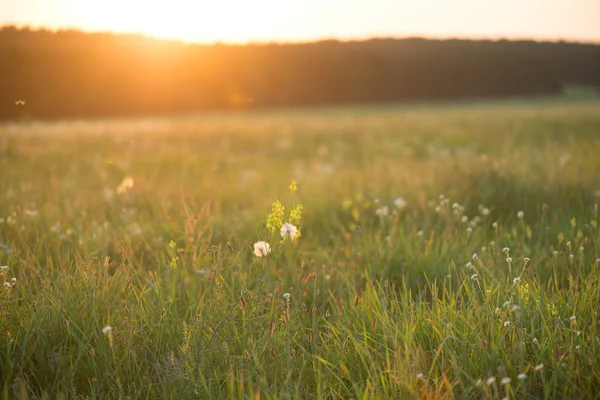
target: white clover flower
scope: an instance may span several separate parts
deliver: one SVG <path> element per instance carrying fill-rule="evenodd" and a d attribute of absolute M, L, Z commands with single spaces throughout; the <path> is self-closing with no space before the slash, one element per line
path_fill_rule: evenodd
<path fill-rule="evenodd" d="M 401 209 L 405 208 L 407 206 L 407 202 L 401 197 L 399 197 L 395 199 L 394 204 L 397 207 L 395 208 Z"/>
<path fill-rule="evenodd" d="M 268 255 L 271 251 L 270 244 L 264 241 L 260 241 L 255 243 L 254 242 L 253 248 L 254 246 L 254 254 L 258 257 L 263 257 Z"/>
<path fill-rule="evenodd" d="M 517 216 L 519 219 L 523 219 L 524 215 L 524 212 L 523 211 L 519 211 L 517 214 Z"/>
<path fill-rule="evenodd" d="M 290 223 L 286 223 L 284 224 L 283 224 L 280 230 L 280 233 L 283 238 L 288 238 L 292 239 L 296 238 L 298 232 L 297 227 Z"/>
<path fill-rule="evenodd" d="M 518 375 L 517 378 L 517 379 L 521 380 L 525 380 L 527 378 L 527 374 L 523 373 L 522 373 Z"/>
<path fill-rule="evenodd" d="M 600 264 L 600 258 L 599 258 L 597 259 L 596 260 L 596 264 Z"/>
<path fill-rule="evenodd" d="M 289 293 L 284 293 L 283 296 L 285 299 L 289 299 L 291 296 L 291 294 Z"/>
<path fill-rule="evenodd" d="M 387 216 L 389 213 L 389 208 L 387 205 L 383 205 L 385 206 L 380 207 L 375 210 L 376 215 L 381 216 Z"/>
<path fill-rule="evenodd" d="M 501 382 L 502 385 L 506 385 L 510 384 L 511 380 L 511 379 L 512 378 L 506 377 L 502 379 Z"/>
<path fill-rule="evenodd" d="M 492 376 L 488 378 L 486 382 L 487 385 L 490 385 L 494 383 L 496 379 L 494 376 Z"/>
<path fill-rule="evenodd" d="M 460 206 L 460 204 L 459 204 L 455 202 L 455 203 L 452 204 L 452 208 L 454 209 L 458 209 Z"/>
<path fill-rule="evenodd" d="M 534 337 L 532 341 L 535 343 L 538 343 L 538 339 Z"/>
<path fill-rule="evenodd" d="M 542 363 L 541 363 L 536 366 L 534 368 L 535 371 L 539 371 L 543 369 L 544 368 L 544 364 Z"/>
<path fill-rule="evenodd" d="M 106 326 L 102 329 L 102 333 L 105 335 L 107 335 L 112 331 L 112 327 L 110 326 Z"/>

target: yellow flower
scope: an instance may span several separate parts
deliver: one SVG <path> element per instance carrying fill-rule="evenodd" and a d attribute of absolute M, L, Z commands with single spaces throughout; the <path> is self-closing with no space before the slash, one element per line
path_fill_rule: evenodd
<path fill-rule="evenodd" d="M 283 224 L 283 219 L 285 212 L 285 208 L 278 199 L 273 203 L 271 212 L 268 216 L 266 222 L 266 226 L 269 231 L 274 232 L 280 229 Z"/>
<path fill-rule="evenodd" d="M 297 190 L 297 184 L 296 180 L 293 179 L 290 184 L 289 189 L 292 195 L 296 195 L 295 194 Z"/>

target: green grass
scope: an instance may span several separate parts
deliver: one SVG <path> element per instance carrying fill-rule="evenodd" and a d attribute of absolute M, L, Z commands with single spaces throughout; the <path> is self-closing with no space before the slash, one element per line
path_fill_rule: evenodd
<path fill-rule="evenodd" d="M 200 398 L 268 399 L 497 398 L 596 398 L 600 392 L 600 246 L 598 206 L 600 183 L 600 102 L 488 104 L 484 106 L 346 108 L 127 120 L 47 122 L 0 126 L 0 265 L 6 265 L 0 280 L 17 282 L 0 290 L 0 386 L 3 398 Z M 296 242 L 282 242 L 278 234 L 267 231 L 265 221 L 276 198 L 288 209 L 296 202 L 303 204 L 302 235 Z M 252 242 L 268 240 L 273 250 L 265 259 L 253 255 Z M 116 190 L 126 176 L 135 184 L 121 195 Z M 292 179 L 299 181 L 295 197 L 287 189 Z M 401 196 L 407 205 L 399 210 L 393 202 Z"/>

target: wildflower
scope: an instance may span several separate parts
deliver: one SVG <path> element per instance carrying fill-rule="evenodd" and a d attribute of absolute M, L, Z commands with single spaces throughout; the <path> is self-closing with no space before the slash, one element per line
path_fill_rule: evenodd
<path fill-rule="evenodd" d="M 117 189 L 117 193 L 120 195 L 124 194 L 130 189 L 134 186 L 134 181 L 132 177 L 128 176 L 123 179 L 123 180 Z"/>
<path fill-rule="evenodd" d="M 112 327 L 110 326 L 106 326 L 102 329 L 102 333 L 105 335 L 107 335 L 112 331 Z"/>
<path fill-rule="evenodd" d="M 492 228 L 495 229 L 499 228 L 498 227 L 498 223 L 497 222 L 493 222 L 492 224 Z"/>
<path fill-rule="evenodd" d="M 469 227 L 466 229 L 467 233 L 472 233 L 473 232 L 473 228 L 471 227 Z"/>
<path fill-rule="evenodd" d="M 506 385 L 510 384 L 511 380 L 511 379 L 512 378 L 506 377 L 502 379 L 501 382 L 502 385 Z"/>
<path fill-rule="evenodd" d="M 538 343 L 538 339 L 534 337 L 532 341 L 535 343 Z"/>
<path fill-rule="evenodd" d="M 26 209 L 24 212 L 24 214 L 30 217 L 34 217 L 38 215 L 38 211 L 36 210 L 32 210 Z"/>
<path fill-rule="evenodd" d="M 507 257 L 506 260 L 507 263 L 511 263 L 512 261 L 512 257 Z"/>
<path fill-rule="evenodd" d="M 540 364 L 534 367 L 535 372 L 536 371 L 539 371 L 543 369 L 544 368 L 544 364 L 542 363 L 540 363 Z"/>
<path fill-rule="evenodd" d="M 272 205 L 271 213 L 267 217 L 266 226 L 269 231 L 274 232 L 279 229 L 280 229 L 283 224 L 283 218 L 285 213 L 285 209 L 283 205 L 277 199 Z"/>
<path fill-rule="evenodd" d="M 523 211 L 519 211 L 517 214 L 517 216 L 519 219 L 523 219 L 524 215 L 524 212 Z"/>
<path fill-rule="evenodd" d="M 297 184 L 296 180 L 293 179 L 290 184 L 289 189 L 292 195 L 294 195 L 296 193 L 297 189 Z"/>
<path fill-rule="evenodd" d="M 477 253 L 474 253 L 472 256 L 472 260 L 476 261 L 479 257 L 478 257 Z"/>
<path fill-rule="evenodd" d="M 572 260 L 574 259 L 574 254 L 571 253 L 569 256 L 569 259 Z"/>
<path fill-rule="evenodd" d="M 420 230 L 417 232 L 417 236 L 419 237 L 423 236 L 423 232 L 424 231 Z"/>
<path fill-rule="evenodd" d="M 268 255 L 271 251 L 270 244 L 264 241 L 260 241 L 255 243 L 254 242 L 253 248 L 254 246 L 254 254 L 258 257 L 263 257 Z"/>
<path fill-rule="evenodd" d="M 513 305 L 510 309 L 511 312 L 514 312 L 520 310 L 520 307 L 517 305 Z"/>
<path fill-rule="evenodd" d="M 503 251 L 501 252 L 508 253 L 510 252 L 510 248 L 509 247 L 505 247 L 501 250 Z"/>
<path fill-rule="evenodd" d="M 520 283 L 520 279 L 521 281 L 520 277 L 517 277 L 513 279 L 513 283 L 516 284 Z"/>
<path fill-rule="evenodd" d="M 573 315 L 569 318 L 570 320 L 571 321 L 576 321 L 576 317 L 577 316 Z"/>
<path fill-rule="evenodd" d="M 466 264 L 466 268 L 471 269 L 473 268 L 473 264 L 471 262 L 467 262 Z"/>
<path fill-rule="evenodd" d="M 510 326 L 511 322 L 508 320 L 507 319 L 504 323 L 504 327 L 506 327 Z"/>
<path fill-rule="evenodd" d="M 0 267 L 1 270 L 5 270 L 9 269 L 9 266 L 5 265 Z"/>
<path fill-rule="evenodd" d="M 463 223 L 467 223 L 468 221 L 468 217 L 466 216 L 462 216 L 461 218 L 461 222 Z"/>
<path fill-rule="evenodd" d="M 383 206 L 378 208 L 377 208 L 375 212 L 377 216 L 387 216 L 389 213 L 389 207 L 386 205 Z"/>
<path fill-rule="evenodd" d="M 9 282 L 4 282 L 3 285 L 7 288 L 11 288 L 11 283 Z"/>
<path fill-rule="evenodd" d="M 510 306 L 510 302 L 508 301 L 506 301 L 504 302 L 502 307 L 505 308 L 509 306 Z"/>
<path fill-rule="evenodd" d="M 422 373 L 418 373 L 417 375 L 417 379 L 422 380 L 424 380 L 424 374 Z"/>
<path fill-rule="evenodd" d="M 478 280 L 476 279 L 480 276 L 478 274 L 474 274 L 471 276 L 471 280 Z"/>
<path fill-rule="evenodd" d="M 13 286 L 17 281 L 18 280 L 14 277 L 12 278 L 11 279 L 12 284 L 13 282 Z"/>
<path fill-rule="evenodd" d="M 289 299 L 291 296 L 291 294 L 289 293 L 284 293 L 283 296 L 285 299 Z"/>
<path fill-rule="evenodd" d="M 523 259 L 525 263 L 528 263 L 530 260 L 530 258 L 528 257 L 526 257 Z"/>
<path fill-rule="evenodd" d="M 558 256 L 559 252 L 556 250 L 554 250 L 553 253 L 554 256 Z"/>
<path fill-rule="evenodd" d="M 477 387 L 481 387 L 483 383 L 484 382 L 480 379 L 478 379 L 475 383 L 475 384 Z"/>
<path fill-rule="evenodd" d="M 580 253 L 583 253 L 584 251 L 584 246 L 581 246 L 579 249 Z"/>
<path fill-rule="evenodd" d="M 397 197 L 399 198 L 395 199 L 394 204 L 397 207 L 395 208 L 401 209 L 405 208 L 407 206 L 407 202 L 401 197 Z"/>
<path fill-rule="evenodd" d="M 496 379 L 494 376 L 492 376 L 488 378 L 486 382 L 487 385 L 490 385 L 494 383 Z"/>
<path fill-rule="evenodd" d="M 482 215 L 488 215 L 490 214 L 490 210 L 487 208 L 483 208 L 481 211 Z"/>
<path fill-rule="evenodd" d="M 297 227 L 290 223 L 287 223 L 283 224 L 280 230 L 280 233 L 283 238 L 289 238 L 293 240 L 297 237 L 298 229 L 297 231 Z"/>
<path fill-rule="evenodd" d="M 525 380 L 527 378 L 527 374 L 523 373 L 520 374 L 516 377 L 520 380 Z"/>

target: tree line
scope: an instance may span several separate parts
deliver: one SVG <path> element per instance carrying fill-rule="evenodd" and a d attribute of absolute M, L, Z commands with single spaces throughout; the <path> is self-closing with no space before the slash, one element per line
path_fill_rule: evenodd
<path fill-rule="evenodd" d="M 0 29 L 0 119 L 33 118 L 121 116 L 217 109 L 320 105 L 328 104 L 460 99 L 558 94 L 567 85 L 600 86 L 600 45 L 519 41 L 430 40 L 416 38 L 400 39 L 375 39 L 351 42 L 327 41 L 297 44 L 201 45 L 149 38 L 139 35 L 120 35 L 104 33 L 85 33 L 71 30 L 54 32 L 7 26 Z"/>

